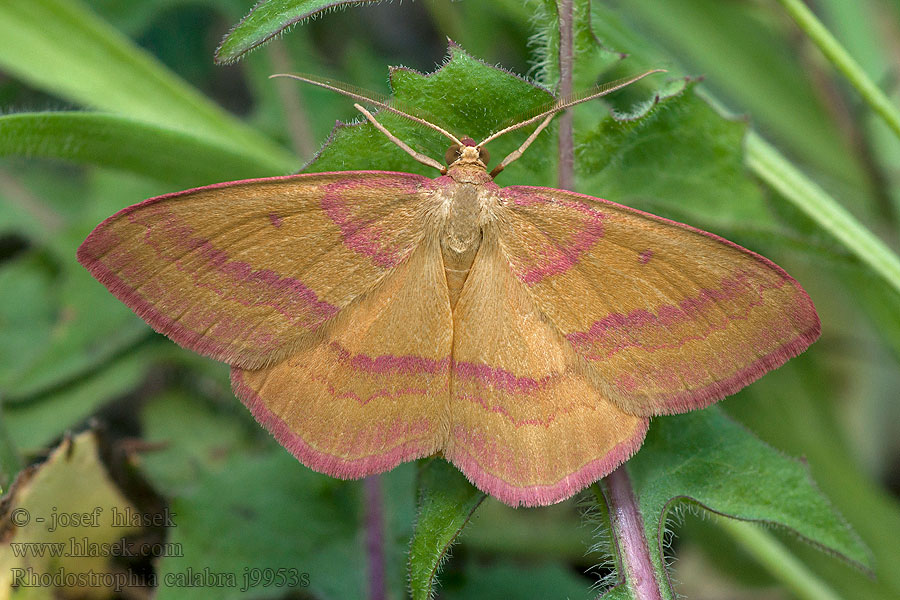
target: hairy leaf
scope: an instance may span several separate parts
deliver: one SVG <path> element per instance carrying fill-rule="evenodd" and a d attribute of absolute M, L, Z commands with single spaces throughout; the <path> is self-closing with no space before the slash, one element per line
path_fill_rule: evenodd
<path fill-rule="evenodd" d="M 398 68 L 391 70 L 391 85 L 395 97 L 405 107 L 412 107 L 458 137 L 469 136 L 479 141 L 514 121 L 515 117 L 553 100 L 550 92 L 506 71 L 486 64 L 472 57 L 455 45 L 451 45 L 448 59 L 436 72 L 426 75 L 408 69 Z M 370 169 L 404 171 L 438 176 L 436 171 L 415 161 L 369 123 L 336 127 L 329 142 L 306 170 L 316 172 L 336 170 Z M 545 132 L 535 142 L 524 156 L 499 175 L 498 184 L 546 185 L 552 178 L 555 155 L 552 136 Z M 442 162 L 442 158 L 451 141 L 438 133 L 401 117 L 381 111 L 375 114 L 379 121 L 396 136 L 417 150 Z M 487 145 L 494 164 L 521 144 L 532 128 L 527 128 L 502 137 Z"/>
<path fill-rule="evenodd" d="M 783 527 L 816 546 L 848 561 L 868 566 L 870 562 L 868 550 L 813 483 L 805 464 L 786 456 L 762 442 L 741 426 L 727 418 L 716 406 L 706 410 L 656 419 L 640 452 L 626 464 L 643 522 L 644 531 L 657 579 L 669 599 L 675 596 L 663 558 L 665 529 L 671 510 L 679 506 L 697 507 L 727 517 Z M 610 598 L 630 598 L 631 582 L 626 582 L 610 593 Z"/>
<path fill-rule="evenodd" d="M 216 61 L 220 63 L 230 63 L 239 60 L 244 54 L 265 43 L 288 28 L 323 13 L 348 6 L 370 4 L 379 0 L 260 0 L 250 13 L 241 20 L 224 39 L 216 52 Z"/>

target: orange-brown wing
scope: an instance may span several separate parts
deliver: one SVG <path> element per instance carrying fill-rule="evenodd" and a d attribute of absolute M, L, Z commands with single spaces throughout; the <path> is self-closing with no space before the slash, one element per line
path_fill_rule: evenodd
<path fill-rule="evenodd" d="M 554 326 L 545 321 L 522 283 L 515 278 L 498 245 L 495 230 L 488 228 L 453 314 L 454 326 L 449 438 L 444 453 L 480 489 L 511 505 L 547 505 L 564 499 L 612 471 L 638 449 L 646 433 L 647 419 L 625 413 L 601 394 L 578 370 L 578 360 L 571 346 Z"/>
<path fill-rule="evenodd" d="M 302 338 L 315 333 L 355 298 L 363 294 L 399 264 L 422 239 L 423 187 L 432 181 L 417 175 L 383 172 L 344 172 L 303 175 L 226 183 L 154 198 L 123 210 L 99 225 L 79 248 L 78 259 L 104 285 L 156 329 L 187 348 L 237 366 L 254 368 L 278 362 Z"/>
<path fill-rule="evenodd" d="M 232 369 L 233 389 L 261 423 L 304 464 L 320 472 L 343 478 L 356 478 L 387 470 L 399 463 L 435 453 L 444 445 L 448 423 L 450 348 L 452 335 L 450 307 L 439 245 L 432 235 L 372 291 L 343 310 L 334 322 L 327 325 L 321 341 L 303 348 L 277 365 L 257 370 Z"/>
<path fill-rule="evenodd" d="M 549 188 L 511 187 L 501 190 L 503 218 L 498 221 L 502 250 L 517 280 L 523 284 L 540 312 L 564 335 L 572 349 L 586 362 L 586 373 L 602 393 L 627 412 L 641 416 L 681 412 L 705 406 L 741 388 L 806 349 L 819 335 L 819 320 L 811 300 L 797 282 L 771 261 L 707 232 L 589 196 Z"/>

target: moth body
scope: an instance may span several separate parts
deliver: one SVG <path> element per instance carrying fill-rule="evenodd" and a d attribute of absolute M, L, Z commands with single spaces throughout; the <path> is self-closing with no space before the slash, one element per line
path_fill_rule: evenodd
<path fill-rule="evenodd" d="M 699 409 L 735 392 L 807 348 L 819 335 L 819 320 L 809 296 L 795 280 L 769 260 L 707 232 L 594 197 L 555 188 L 495 185 L 493 177 L 519 156 L 554 114 L 582 97 L 497 133 L 480 143 L 544 118 L 525 143 L 487 173 L 488 152 L 468 138 L 456 139 L 445 155 L 446 167 L 397 140 L 361 107 L 367 118 L 414 158 L 442 171 L 439 177 L 384 171 L 325 172 L 225 183 L 163 196 L 126 208 L 99 225 L 79 249 L 78 258 L 98 280 L 156 329 L 183 346 L 231 365 L 233 390 L 263 425 L 306 466 L 340 478 L 358 478 L 388 470 L 401 463 L 439 453 L 458 467 L 477 487 L 511 505 L 543 505 L 561 501 L 612 471 L 640 447 L 652 416 Z M 599 90 L 596 97 L 628 81 Z"/>
<path fill-rule="evenodd" d="M 497 187 L 492 181 L 475 148 L 467 146 L 449 168 L 445 178 L 449 180 L 439 193 L 444 209 L 445 218 L 440 235 L 441 249 L 451 308 L 455 308 L 458 299 L 482 242 L 485 225 L 494 218 L 495 208 L 499 202 L 495 191 Z"/>

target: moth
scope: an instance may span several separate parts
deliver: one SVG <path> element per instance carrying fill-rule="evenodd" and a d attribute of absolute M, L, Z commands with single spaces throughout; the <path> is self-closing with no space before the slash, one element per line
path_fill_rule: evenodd
<path fill-rule="evenodd" d="M 630 84 L 653 71 L 606 85 L 580 97 L 559 100 L 547 110 L 476 143 L 390 105 L 317 78 L 293 76 L 391 111 L 436 130 L 452 140 L 443 164 L 416 151 L 387 131 L 369 111 L 355 103 L 368 121 L 416 159 L 439 170 L 437 178 L 399 172 L 369 171 L 328 172 L 222 183 L 153 198 L 124 209 L 99 225 L 78 249 L 78 260 L 108 289 L 157 330 L 184 347 L 229 364 L 234 392 L 280 443 L 311 469 L 340 478 L 359 478 L 391 469 L 402 462 L 439 454 L 458 467 L 476 487 L 510 505 L 546 505 L 563 500 L 612 471 L 641 447 L 651 417 L 699 409 L 735 392 L 806 349 L 820 335 L 819 319 L 809 295 L 784 270 L 760 255 L 705 231 L 594 197 L 560 189 L 496 185 L 492 178 L 521 154 L 559 111 Z M 527 140 L 489 172 L 486 145 L 503 134 L 539 122 Z"/>

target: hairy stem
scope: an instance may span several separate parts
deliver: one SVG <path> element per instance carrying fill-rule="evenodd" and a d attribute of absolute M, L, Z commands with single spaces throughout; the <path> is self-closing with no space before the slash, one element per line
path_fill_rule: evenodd
<path fill-rule="evenodd" d="M 368 560 L 368 600 L 386 600 L 387 596 L 385 570 L 384 537 L 384 526 L 381 482 L 379 474 L 367 477 L 364 481 L 365 513 L 365 543 Z"/>
<path fill-rule="evenodd" d="M 833 66 L 855 87 L 865 101 L 876 113 L 880 115 L 897 136 L 900 137 L 900 111 L 868 76 L 861 67 L 801 0 L 778 0 L 798 25 L 820 49 Z"/>
<path fill-rule="evenodd" d="M 620 579 L 624 579 L 625 584 L 632 593 L 635 600 L 662 600 L 662 594 L 654 566 L 651 559 L 644 526 L 630 480 L 623 464 L 603 480 L 604 496 L 608 506 L 613 538 L 617 551 L 617 560 Z"/>
<path fill-rule="evenodd" d="M 558 0 L 557 7 L 559 19 L 559 67 L 560 77 L 558 89 L 558 96 L 562 98 L 569 97 L 573 92 L 574 42 L 574 11 L 573 0 Z M 558 149 L 558 188 L 574 191 L 574 154 L 573 115 L 568 109 L 559 116 Z"/>

